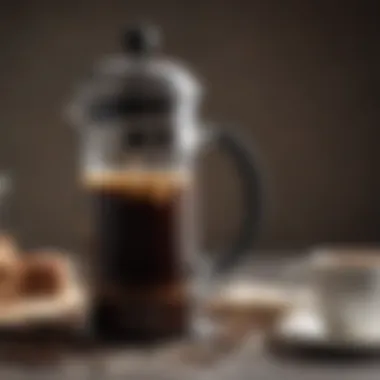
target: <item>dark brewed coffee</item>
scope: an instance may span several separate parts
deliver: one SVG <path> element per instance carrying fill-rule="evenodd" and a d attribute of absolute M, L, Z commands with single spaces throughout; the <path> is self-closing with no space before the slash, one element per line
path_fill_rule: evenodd
<path fill-rule="evenodd" d="M 97 332 L 108 337 L 118 337 L 124 339 L 148 339 L 161 338 L 183 332 L 187 326 L 189 300 L 184 272 L 185 253 L 181 235 L 184 231 L 182 209 L 186 203 L 190 188 L 185 177 L 176 173 L 136 172 L 111 173 L 108 172 L 85 177 L 85 185 L 94 203 L 92 221 L 94 230 L 92 235 L 95 260 L 97 290 L 95 298 L 94 322 Z"/>

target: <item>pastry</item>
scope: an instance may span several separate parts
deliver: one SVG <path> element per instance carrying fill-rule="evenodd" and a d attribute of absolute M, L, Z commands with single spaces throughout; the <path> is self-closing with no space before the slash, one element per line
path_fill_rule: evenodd
<path fill-rule="evenodd" d="M 18 290 L 17 292 L 19 269 L 20 261 L 18 253 L 18 249 L 16 244 L 13 238 L 8 235 L 0 235 L 0 302 L 15 300 L 17 297 Z"/>
<path fill-rule="evenodd" d="M 58 295 L 66 289 L 70 284 L 72 277 L 72 271 L 70 259 L 60 252 L 53 250 L 42 250 L 27 254 L 22 261 L 20 276 L 19 290 L 22 297 L 33 297 L 54 296 Z"/>

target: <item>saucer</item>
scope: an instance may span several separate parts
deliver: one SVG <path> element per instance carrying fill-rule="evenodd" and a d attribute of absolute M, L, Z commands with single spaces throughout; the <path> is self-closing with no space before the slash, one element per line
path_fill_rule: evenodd
<path fill-rule="evenodd" d="M 317 311 L 310 308 L 305 308 L 294 309 L 285 316 L 274 329 L 269 338 L 269 343 L 276 348 L 305 351 L 326 354 L 347 354 L 352 355 L 375 354 L 380 354 L 380 337 L 368 339 L 357 339 L 346 337 L 333 337 L 329 335 L 321 317 Z"/>

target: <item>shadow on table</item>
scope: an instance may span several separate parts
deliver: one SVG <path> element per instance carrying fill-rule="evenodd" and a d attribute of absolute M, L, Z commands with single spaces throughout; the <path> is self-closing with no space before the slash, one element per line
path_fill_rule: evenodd
<path fill-rule="evenodd" d="M 342 349 L 328 349 L 325 347 L 310 346 L 304 345 L 300 346 L 287 344 L 282 344 L 279 342 L 267 342 L 267 348 L 270 354 L 274 356 L 276 359 L 284 361 L 300 362 L 325 363 L 330 365 L 333 364 L 339 364 L 348 363 L 352 364 L 373 361 L 378 361 L 380 357 L 380 348 L 375 350 L 373 348 L 363 349 L 365 348 L 356 349 L 352 348 Z"/>
<path fill-rule="evenodd" d="M 60 366 L 73 360 L 87 368 L 103 364 L 107 366 L 111 361 L 124 361 L 127 368 L 129 363 L 135 361 L 142 362 L 145 367 L 160 361 L 168 366 L 175 365 L 179 368 L 190 367 L 211 367 L 228 352 L 224 353 L 207 346 L 188 340 L 170 340 L 147 343 L 135 344 L 127 343 L 115 340 L 101 340 L 88 333 L 78 333 L 78 331 L 52 330 L 41 329 L 27 332 L 12 331 L 0 332 L 0 368 L 9 365 L 19 368 L 46 368 Z"/>

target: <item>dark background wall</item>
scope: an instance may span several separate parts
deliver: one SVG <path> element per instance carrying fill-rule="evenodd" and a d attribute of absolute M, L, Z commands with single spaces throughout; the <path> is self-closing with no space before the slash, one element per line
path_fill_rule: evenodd
<path fill-rule="evenodd" d="M 62 118 L 62 108 L 77 84 L 89 74 L 93 63 L 98 57 L 119 50 L 117 38 L 120 27 L 143 16 L 161 25 L 166 33 L 166 51 L 190 62 L 208 87 L 204 105 L 205 117 L 225 121 L 234 121 L 250 142 L 259 149 L 266 179 L 268 208 L 259 243 L 261 247 L 301 247 L 321 241 L 377 241 L 380 236 L 380 176 L 378 172 L 380 153 L 378 146 L 380 113 L 378 105 L 380 54 L 376 1 L 304 1 L 206 0 L 202 1 L 110 0 L 42 1 L 15 0 L 1 3 L 0 19 L 0 166 L 12 171 L 15 183 L 11 219 L 25 246 L 58 244 L 68 248 L 78 248 L 79 194 L 75 181 L 75 167 L 77 151 L 75 135 Z M 208 157 L 202 169 L 203 186 L 205 190 L 206 240 L 212 246 L 222 245 L 233 233 L 239 216 L 238 189 L 222 157 L 215 152 Z"/>

